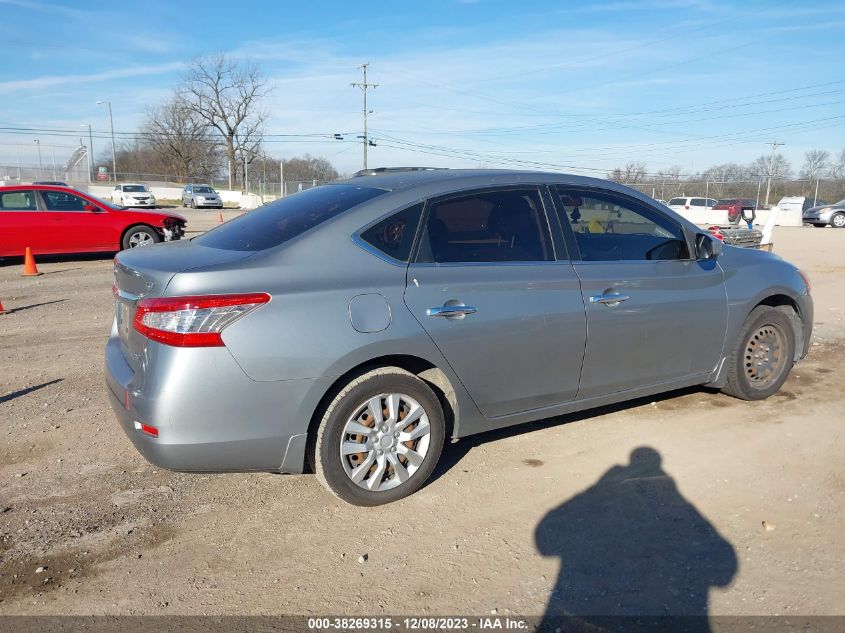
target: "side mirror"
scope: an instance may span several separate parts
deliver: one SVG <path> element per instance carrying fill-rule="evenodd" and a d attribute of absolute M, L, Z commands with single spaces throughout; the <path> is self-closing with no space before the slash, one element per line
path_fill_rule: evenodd
<path fill-rule="evenodd" d="M 695 254 L 697 260 L 708 260 L 717 258 L 722 249 L 723 243 L 722 241 L 710 235 L 700 233 L 695 236 Z"/>
<path fill-rule="evenodd" d="M 82 208 L 87 212 L 97 212 L 101 210 L 96 206 L 90 203 L 88 203 Z"/>

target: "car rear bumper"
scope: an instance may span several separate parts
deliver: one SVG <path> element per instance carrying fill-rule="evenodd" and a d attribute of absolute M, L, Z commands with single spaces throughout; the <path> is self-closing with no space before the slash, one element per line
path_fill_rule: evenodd
<path fill-rule="evenodd" d="M 112 407 L 121 426 L 137 450 L 151 463 L 170 470 L 209 472 L 232 471 L 265 471 L 302 472 L 304 467 L 305 441 L 310 419 L 307 406 L 317 406 L 313 395 L 323 388 L 323 379 L 258 382 L 251 379 L 242 371 L 226 348 L 174 348 L 151 342 L 141 365 L 149 369 L 136 372 L 128 365 L 120 338 L 113 332 L 106 346 L 105 357 L 107 389 Z M 158 437 L 152 437 L 136 427 L 136 421 L 158 429 Z"/>

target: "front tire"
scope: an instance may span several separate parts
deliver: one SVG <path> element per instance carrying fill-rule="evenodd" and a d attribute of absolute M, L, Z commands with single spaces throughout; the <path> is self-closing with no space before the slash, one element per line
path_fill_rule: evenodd
<path fill-rule="evenodd" d="M 830 223 L 832 227 L 837 228 L 845 228 L 845 213 L 840 212 L 835 214 L 831 218 Z"/>
<path fill-rule="evenodd" d="M 742 400 L 762 400 L 777 392 L 786 380 L 794 363 L 796 345 L 794 332 L 789 319 L 783 310 L 767 306 L 758 306 L 749 315 L 727 361 L 728 374 L 726 386 L 721 391 Z"/>
<path fill-rule="evenodd" d="M 433 472 L 442 451 L 445 432 L 444 414 L 437 397 L 427 384 L 409 372 L 395 367 L 385 367 L 370 371 L 347 384 L 335 397 L 326 409 L 317 432 L 314 459 L 317 478 L 325 487 L 342 500 L 357 506 L 375 506 L 399 500 L 419 490 Z"/>
<path fill-rule="evenodd" d="M 122 240 L 122 246 L 124 250 L 134 248 L 150 246 L 161 241 L 160 235 L 151 227 L 144 225 L 136 225 L 129 228 L 125 233 Z"/>

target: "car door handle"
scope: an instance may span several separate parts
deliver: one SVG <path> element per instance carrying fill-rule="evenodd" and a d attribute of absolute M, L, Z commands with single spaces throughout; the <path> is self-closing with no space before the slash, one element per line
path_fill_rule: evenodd
<path fill-rule="evenodd" d="M 442 306 L 429 308 L 426 311 L 427 316 L 436 317 L 461 317 L 478 312 L 477 308 L 472 306 L 460 305 L 446 305 Z"/>
<path fill-rule="evenodd" d="M 599 303 L 613 306 L 630 299 L 630 297 L 628 296 L 616 293 L 610 293 L 590 297 L 590 303 Z"/>

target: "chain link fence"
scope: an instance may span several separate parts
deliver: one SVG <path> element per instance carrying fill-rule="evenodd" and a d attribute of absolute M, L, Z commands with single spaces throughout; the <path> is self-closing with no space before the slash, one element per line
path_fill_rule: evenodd
<path fill-rule="evenodd" d="M 763 180 L 734 181 L 730 182 L 701 180 L 665 181 L 656 181 L 632 183 L 622 183 L 656 199 L 667 201 L 674 197 L 687 196 L 718 198 L 745 198 L 759 201 L 758 205 L 766 205 L 767 181 Z M 845 180 L 819 179 L 772 180 L 768 196 L 768 205 L 775 205 L 783 196 L 802 196 L 826 202 L 835 202 L 845 198 Z"/>

